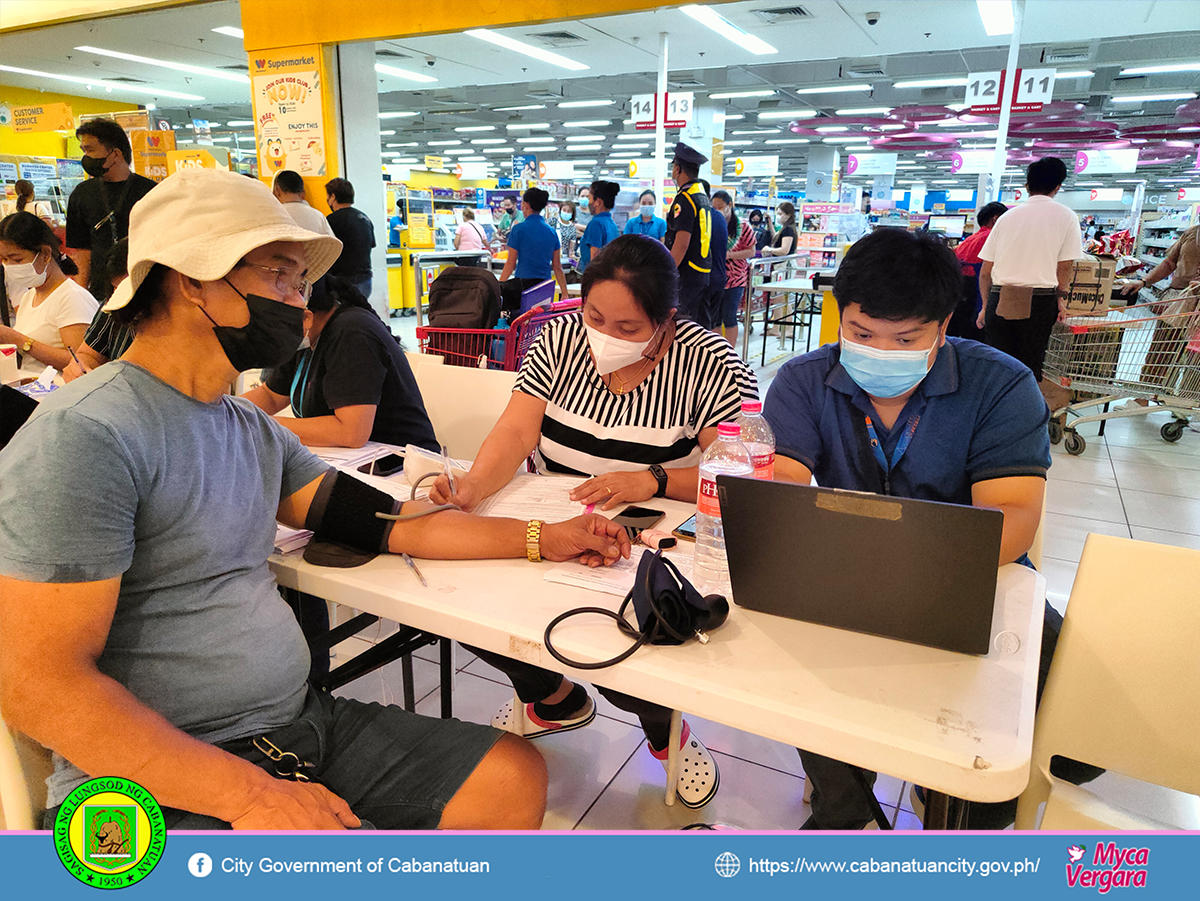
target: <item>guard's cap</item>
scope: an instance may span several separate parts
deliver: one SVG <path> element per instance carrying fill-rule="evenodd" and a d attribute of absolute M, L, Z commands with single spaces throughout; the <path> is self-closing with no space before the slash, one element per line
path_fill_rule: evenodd
<path fill-rule="evenodd" d="M 709 161 L 708 158 L 692 147 L 682 141 L 675 144 L 673 159 L 699 166 Z"/>

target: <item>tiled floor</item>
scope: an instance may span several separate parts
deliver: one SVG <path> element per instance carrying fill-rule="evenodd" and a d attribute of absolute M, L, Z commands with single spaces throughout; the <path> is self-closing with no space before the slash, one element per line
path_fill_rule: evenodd
<path fill-rule="evenodd" d="M 718 822 L 754 829 L 797 829 L 810 812 L 802 800 L 803 774 L 795 749 L 694 717 L 689 721 L 717 759 L 723 779 L 716 798 L 700 812 L 663 804 L 663 774 L 660 764 L 649 755 L 642 732 L 630 716 L 601 701 L 599 717 L 589 728 L 537 740 L 547 761 L 550 781 L 546 829 L 586 829 L 677 828 L 693 822 Z M 1054 447 L 1048 487 L 1043 566 L 1050 603 L 1064 611 L 1087 534 L 1093 532 L 1200 549 L 1200 433 L 1187 430 L 1177 444 L 1167 444 L 1158 433 L 1168 414 L 1155 413 L 1148 416 L 1110 421 L 1102 439 L 1095 423 L 1078 429 L 1088 443 L 1082 456 L 1069 456 L 1061 444 Z M 511 695 L 511 688 L 498 672 L 457 647 L 454 713 L 464 719 L 485 723 Z M 1153 787 L 1107 773 L 1088 787 L 1100 795 L 1159 820 L 1200 830 L 1200 798 L 1179 802 Z M 920 829 L 920 820 L 911 813 L 906 783 L 881 774 L 875 793 L 897 829 Z M 428 648 L 414 664 L 418 711 L 436 716 L 440 713 L 435 648 Z M 395 664 L 348 687 L 348 692 L 363 699 L 395 701 L 401 696 L 399 665 Z M 412 349 L 415 318 L 391 321 Z M 770 366 L 759 374 L 764 392 L 774 372 Z"/>

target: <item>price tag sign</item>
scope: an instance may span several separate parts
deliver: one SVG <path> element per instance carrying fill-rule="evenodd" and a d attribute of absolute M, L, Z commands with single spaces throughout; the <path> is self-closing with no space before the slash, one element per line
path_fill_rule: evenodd
<path fill-rule="evenodd" d="M 1013 110 L 1018 111 L 1040 111 L 1044 104 L 1051 102 L 1056 74 L 1056 69 L 1018 69 L 1018 80 L 1016 86 L 1016 93 L 1013 100 Z"/>
<path fill-rule="evenodd" d="M 975 114 L 999 111 L 1005 79 L 1004 71 L 990 71 L 979 73 L 973 73 L 969 75 L 966 87 L 965 100 L 970 105 L 969 112 Z"/>
<path fill-rule="evenodd" d="M 439 156 L 426 155 L 424 159 L 424 163 L 427 169 L 434 170 L 442 170 L 444 161 L 443 157 Z"/>

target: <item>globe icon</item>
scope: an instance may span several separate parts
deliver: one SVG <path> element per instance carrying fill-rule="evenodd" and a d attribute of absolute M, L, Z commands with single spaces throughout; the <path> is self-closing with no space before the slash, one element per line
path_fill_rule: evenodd
<path fill-rule="evenodd" d="M 718 855 L 715 861 L 715 868 L 717 873 L 722 877 L 727 878 L 735 876 L 740 871 L 740 860 L 736 855 L 729 851 L 725 851 Z"/>

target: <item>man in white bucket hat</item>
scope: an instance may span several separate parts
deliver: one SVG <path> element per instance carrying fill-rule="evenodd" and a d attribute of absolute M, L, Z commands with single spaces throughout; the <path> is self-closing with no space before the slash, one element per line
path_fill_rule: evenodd
<path fill-rule="evenodd" d="M 240 370 L 279 363 L 300 343 L 307 282 L 322 275 L 341 250 L 339 241 L 298 228 L 263 184 L 224 171 L 188 170 L 165 179 L 135 207 L 131 215 L 129 277 L 105 307 L 136 329 L 126 355 L 52 393 L 0 455 L 0 701 L 7 723 L 56 752 L 46 822 L 73 788 L 90 776 L 126 777 L 143 785 L 164 807 L 168 828 L 308 829 L 358 827 L 361 820 L 379 828 L 538 828 L 545 808 L 545 768 L 540 756 L 525 740 L 483 726 L 417 716 L 394 707 L 362 704 L 308 688 L 309 653 L 298 624 L 278 594 L 268 566 L 277 520 L 368 555 L 384 551 L 443 557 L 530 556 L 526 523 L 464 514 L 399 504 L 364 483 L 331 469 L 257 408 L 224 392 Z M 539 552 L 548 558 L 611 562 L 629 551 L 624 532 L 599 517 L 581 517 L 541 528 Z"/>

